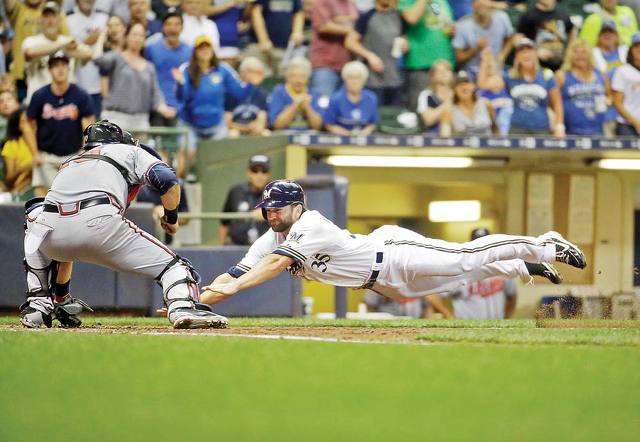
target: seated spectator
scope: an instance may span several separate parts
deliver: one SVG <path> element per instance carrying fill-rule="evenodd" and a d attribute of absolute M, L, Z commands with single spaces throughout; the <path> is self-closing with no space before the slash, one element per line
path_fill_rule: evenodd
<path fill-rule="evenodd" d="M 446 0 L 427 1 L 423 0 L 400 0 L 399 8 L 406 23 L 406 32 L 409 48 L 404 57 L 404 67 L 407 75 L 406 82 L 409 108 L 414 110 L 417 106 L 417 98 L 427 82 L 428 73 L 437 60 L 446 60 L 452 65 L 456 63 L 451 42 L 455 27 L 451 10 Z"/>
<path fill-rule="evenodd" d="M 455 135 L 490 135 L 496 127 L 494 113 L 493 109 L 489 101 L 481 97 L 476 97 L 476 87 L 470 74 L 464 70 L 458 72 L 456 76 L 454 88 L 453 104 L 450 111 L 444 112 L 440 125 L 440 133 L 442 136 Z"/>
<path fill-rule="evenodd" d="M 267 93 L 259 87 L 265 77 L 265 68 L 262 62 L 258 59 L 254 57 L 246 57 L 239 66 L 239 75 L 241 80 L 246 83 L 254 85 L 252 91 L 243 99 L 238 99 L 230 94 L 225 97 L 225 118 L 229 131 L 229 136 L 234 138 L 243 135 L 268 135 L 267 122 Z"/>
<path fill-rule="evenodd" d="M 506 58 L 512 48 L 511 41 L 514 31 L 509 18 L 505 12 L 492 9 L 492 2 L 488 0 L 473 0 L 473 14 L 460 19 L 456 24 L 454 37 L 452 41 L 457 63 L 473 75 L 477 75 L 479 68 L 482 51 L 486 48 L 490 48 L 497 58 L 500 64 L 504 64 Z"/>
<path fill-rule="evenodd" d="M 481 54 L 481 60 L 477 80 L 478 92 L 478 96 L 487 99 L 491 104 L 494 110 L 497 129 L 499 135 L 505 136 L 509 134 L 511 119 L 513 112 L 513 101 L 506 89 L 504 80 L 495 58 L 490 48 L 485 48 Z"/>
<path fill-rule="evenodd" d="M 128 0 L 130 16 L 129 26 L 136 23 L 141 24 L 145 30 L 145 37 L 147 38 L 162 31 L 162 24 L 159 19 L 149 18 L 153 16 L 151 12 L 151 0 Z"/>
<path fill-rule="evenodd" d="M 541 68 L 539 62 L 536 51 L 535 45 L 529 38 L 523 38 L 516 43 L 514 62 L 513 66 L 504 76 L 506 87 L 514 103 L 514 110 L 511 123 L 510 134 L 523 135 L 547 135 L 551 133 L 558 137 L 565 137 L 564 115 L 560 93 L 551 70 Z M 553 124 L 549 121 L 549 109 L 553 111 Z"/>
<path fill-rule="evenodd" d="M 637 18 L 631 7 L 618 5 L 618 0 L 599 0 L 600 9 L 586 18 L 580 32 L 580 37 L 587 41 L 592 47 L 596 46 L 602 26 L 605 21 L 613 21 L 616 25 L 617 30 L 621 43 L 628 46 L 630 44 L 632 35 L 638 30 Z"/>
<path fill-rule="evenodd" d="M 273 91 L 268 106 L 269 127 L 276 130 L 285 129 L 312 129 L 319 130 L 322 126 L 322 109 L 327 106 L 322 106 L 326 98 L 309 91 L 308 85 L 311 74 L 311 65 L 309 61 L 303 58 L 295 58 L 288 64 L 285 75 L 285 84 L 276 86 Z"/>
<path fill-rule="evenodd" d="M 340 135 L 368 135 L 374 132 L 378 123 L 377 96 L 371 91 L 364 88 L 368 75 L 368 71 L 365 65 L 357 60 L 345 64 L 342 70 L 343 87 L 333 94 L 323 119 L 327 130 L 332 133 Z"/>
<path fill-rule="evenodd" d="M 374 8 L 360 15 L 353 30 L 346 36 L 345 45 L 350 51 L 364 59 L 368 65 L 370 71 L 366 86 L 377 95 L 378 101 L 381 105 L 397 105 L 401 96 L 402 74 L 398 65 L 398 59 L 409 47 L 403 36 L 403 23 L 402 18 L 393 0 L 376 0 Z M 398 45 L 397 41 L 401 41 L 400 53 L 394 53 L 394 45 Z"/>
<path fill-rule="evenodd" d="M 640 32 L 636 32 L 631 39 L 631 45 L 627 57 L 627 63 L 616 69 L 611 82 L 611 86 L 613 95 L 613 102 L 619 114 L 617 121 L 616 134 L 624 136 L 638 136 L 640 133 Z"/>
<path fill-rule="evenodd" d="M 123 51 L 125 46 L 125 36 L 127 29 L 125 24 L 122 18 L 116 15 L 117 16 L 110 16 L 107 22 L 107 30 L 103 50 L 103 52 L 116 51 Z"/>
<path fill-rule="evenodd" d="M 607 109 L 607 96 L 609 88 L 608 77 L 594 67 L 591 47 L 586 41 L 578 38 L 573 41 L 568 47 L 565 62 L 561 70 L 556 72 L 556 81 L 561 93 L 564 111 L 564 119 L 567 135 L 603 135 L 603 125 Z"/>
<path fill-rule="evenodd" d="M 170 8 L 163 18 L 162 25 L 163 38 L 146 46 L 144 52 L 146 57 L 154 66 L 158 79 L 158 83 L 163 95 L 166 105 L 176 110 L 180 107 L 176 94 L 177 84 L 171 71 L 188 62 L 193 52 L 193 47 L 179 40 L 183 27 L 181 11 L 176 8 Z M 177 117 L 168 119 L 153 111 L 150 122 L 154 126 L 167 126 L 174 127 L 177 123 Z"/>
<path fill-rule="evenodd" d="M 342 68 L 351 58 L 350 52 L 345 46 L 345 38 L 353 28 L 358 16 L 358 11 L 352 0 L 314 0 L 312 12 L 312 34 L 309 55 L 313 70 L 311 80 L 311 89 L 321 96 L 329 97 L 342 86 L 340 73 Z"/>
<path fill-rule="evenodd" d="M 179 153 L 186 157 L 184 163 L 186 167 L 185 173 L 189 170 L 195 158 L 199 141 L 210 139 L 222 139 L 228 135 L 228 129 L 224 119 L 224 109 L 225 93 L 240 99 L 247 96 L 252 91 L 253 86 L 242 83 L 233 69 L 224 63 L 220 63 L 214 51 L 213 42 L 207 36 L 202 36 L 195 40 L 195 46 L 189 63 L 180 68 L 172 71 L 178 85 L 177 92 L 177 97 L 181 104 L 180 110 L 178 115 L 182 124 L 188 128 L 189 134 L 188 139 L 182 141 L 181 146 L 186 146 L 186 152 L 183 148 Z"/>
<path fill-rule="evenodd" d="M 425 127 L 425 132 L 429 134 L 440 134 L 440 124 L 443 113 L 449 112 L 453 103 L 453 81 L 454 79 L 452 65 L 446 60 L 438 60 L 433 64 L 429 78 L 428 88 L 419 93 L 417 104 L 417 112 L 420 116 Z"/>
<path fill-rule="evenodd" d="M 254 44 L 249 45 L 246 49 L 246 53 L 261 59 L 266 67 L 268 76 L 275 75 L 284 75 L 283 59 L 288 48 L 299 48 L 303 43 L 304 14 L 301 0 L 260 0 L 255 2 L 250 13 Z"/>
<path fill-rule="evenodd" d="M 14 192 L 21 192 L 28 188 L 31 184 L 33 153 L 37 151 L 35 134 L 29 122 L 25 112 L 26 108 L 20 106 L 12 92 L 0 92 L 0 115 L 7 120 L 5 142 L 1 152 L 4 162 L 4 181 L 7 191 Z"/>
<path fill-rule="evenodd" d="M 229 244 L 240 245 L 251 245 L 268 230 L 269 226 L 262 214 L 262 209 L 253 209 L 262 197 L 262 191 L 271 178 L 270 172 L 271 166 L 269 157 L 265 155 L 253 155 L 249 160 L 246 174 L 248 181 L 233 186 L 228 193 L 223 208 L 223 212 L 253 212 L 253 218 L 231 220 L 225 219 L 221 220 L 218 234 L 221 245 Z"/>
<path fill-rule="evenodd" d="M 183 30 L 179 39 L 187 44 L 195 46 L 195 42 L 198 37 L 205 36 L 212 42 L 213 48 L 217 56 L 220 46 L 220 37 L 218 29 L 215 23 L 206 17 L 205 10 L 208 4 L 208 0 L 184 0 L 182 5 L 183 15 Z"/>
<path fill-rule="evenodd" d="M 25 38 L 22 44 L 22 50 L 27 64 L 25 70 L 27 85 L 26 103 L 29 101 L 34 91 L 50 83 L 51 79 L 47 65 L 47 56 L 63 49 L 70 58 L 72 81 L 74 77 L 73 73 L 76 60 L 81 61 L 89 60 L 93 54 L 90 48 L 79 42 L 73 37 L 60 34 L 60 22 L 61 18 L 59 5 L 54 1 L 48 1 L 43 5 L 40 20 L 42 27 L 42 33 Z"/>
<path fill-rule="evenodd" d="M 563 61 L 565 47 L 576 32 L 568 14 L 564 9 L 558 7 L 558 0 L 537 0 L 521 17 L 517 28 L 518 32 L 535 42 L 537 49 L 539 62 L 543 67 L 556 70 L 560 67 Z"/>
<path fill-rule="evenodd" d="M 149 127 L 150 111 L 156 111 L 166 118 L 173 118 L 176 114 L 176 110 L 166 105 L 159 87 L 154 66 L 142 56 L 145 36 L 145 29 L 141 24 L 137 23 L 127 27 L 125 49 L 121 52 L 110 51 L 94 61 L 109 79 L 108 95 L 104 99 L 104 106 L 103 117 L 125 129 L 145 129 Z"/>
<path fill-rule="evenodd" d="M 102 39 L 101 36 L 106 29 L 109 17 L 106 13 L 100 12 L 95 8 L 95 0 L 77 0 L 77 4 L 72 13 L 67 18 L 70 29 L 73 36 L 78 41 L 88 46 L 94 54 L 101 52 L 100 44 Z M 93 105 L 96 117 L 99 118 L 102 108 L 101 82 L 99 68 L 90 60 L 86 62 L 77 64 L 75 70 L 76 81 L 79 86 L 89 93 L 93 101 Z"/>

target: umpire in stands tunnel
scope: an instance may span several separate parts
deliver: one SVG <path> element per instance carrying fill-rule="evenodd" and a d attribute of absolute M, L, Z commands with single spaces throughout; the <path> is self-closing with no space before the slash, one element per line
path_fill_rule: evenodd
<path fill-rule="evenodd" d="M 78 314 L 89 307 L 82 301 L 70 296 L 70 284 L 73 262 L 77 261 L 95 264 L 117 271 L 129 272 L 153 278 L 162 286 L 164 300 L 168 310 L 168 317 L 174 328 L 223 328 L 227 326 L 227 319 L 214 313 L 204 306 L 197 308 L 199 276 L 188 260 L 180 257 L 151 235 L 143 231 L 124 216 L 127 208 L 143 185 L 150 186 L 158 191 L 164 211 L 160 226 L 168 233 L 173 234 L 178 230 L 178 209 L 180 198 L 180 186 L 174 172 L 153 149 L 141 144 L 118 126 L 107 121 L 101 121 L 88 126 L 84 133 L 84 151 L 64 162 L 45 197 L 32 199 L 26 203 L 25 264 L 27 275 L 27 301 L 20 307 L 21 323 L 29 328 L 50 327 L 54 318 L 64 327 L 78 327 L 81 323 Z"/>
<path fill-rule="evenodd" d="M 248 219 L 224 219 L 220 221 L 219 234 L 220 244 L 224 245 L 229 242 L 235 245 L 251 245 L 270 228 L 263 217 L 260 209 L 255 209 L 256 204 L 260 201 L 263 189 L 270 180 L 271 161 L 267 155 L 254 155 L 249 159 L 246 173 L 248 181 L 233 186 L 229 191 L 223 208 L 223 212 L 246 212 L 253 211 L 253 217 Z"/>

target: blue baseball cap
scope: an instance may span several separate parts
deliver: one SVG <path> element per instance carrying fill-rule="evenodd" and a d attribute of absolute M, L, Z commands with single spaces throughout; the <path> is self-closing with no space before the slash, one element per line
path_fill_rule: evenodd
<path fill-rule="evenodd" d="M 610 31 L 617 32 L 617 26 L 614 20 L 608 19 L 603 21 L 601 26 L 600 33 L 607 31 Z"/>

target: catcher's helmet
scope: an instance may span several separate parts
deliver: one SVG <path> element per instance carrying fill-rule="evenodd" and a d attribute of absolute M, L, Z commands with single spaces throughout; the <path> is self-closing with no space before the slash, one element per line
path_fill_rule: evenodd
<path fill-rule="evenodd" d="M 301 186 L 293 181 L 285 180 L 278 180 L 268 183 L 264 188 L 261 201 L 254 208 L 261 208 L 263 216 L 266 220 L 266 208 L 281 208 L 296 204 L 300 204 L 304 206 L 305 202 L 305 197 L 304 192 Z"/>
<path fill-rule="evenodd" d="M 106 120 L 102 120 L 88 126 L 84 131 L 83 135 L 84 143 L 83 147 L 85 150 L 89 150 L 100 145 L 106 144 L 119 143 L 129 144 L 129 138 L 133 139 L 129 133 L 129 137 L 125 137 L 122 129 L 117 125 Z"/>

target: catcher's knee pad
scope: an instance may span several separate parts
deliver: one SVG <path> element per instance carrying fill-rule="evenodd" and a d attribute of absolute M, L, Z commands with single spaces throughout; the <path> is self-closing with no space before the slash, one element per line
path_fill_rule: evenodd
<path fill-rule="evenodd" d="M 27 301 L 20 306 L 21 323 L 25 326 L 31 328 L 39 328 L 43 326 L 50 327 L 52 326 L 52 313 L 54 310 L 54 306 L 51 298 L 39 296 L 27 297 Z"/>
<path fill-rule="evenodd" d="M 163 298 L 169 311 L 183 307 L 192 307 L 199 299 L 199 289 L 200 277 L 188 260 L 177 255 L 167 265 L 160 275 L 156 278 L 163 290 Z"/>

